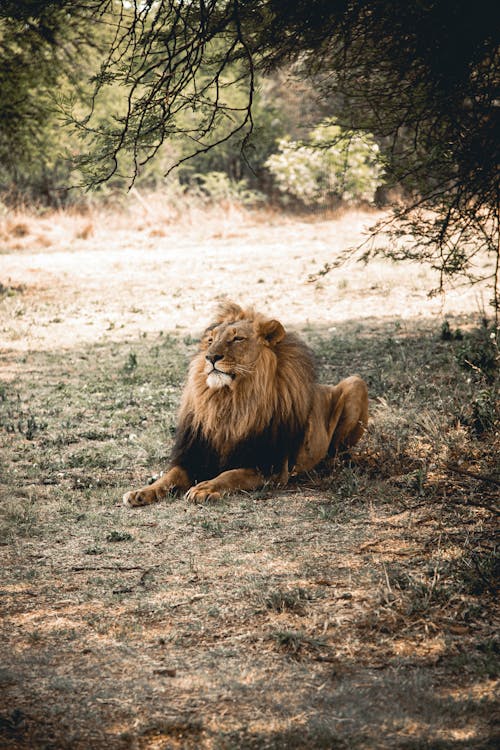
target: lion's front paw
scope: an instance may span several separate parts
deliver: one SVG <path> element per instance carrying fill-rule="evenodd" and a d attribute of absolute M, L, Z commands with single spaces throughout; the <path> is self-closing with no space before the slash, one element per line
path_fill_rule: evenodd
<path fill-rule="evenodd" d="M 139 490 L 127 492 L 123 496 L 123 505 L 130 507 L 140 507 L 159 501 L 163 495 L 162 493 L 150 487 L 144 487 Z"/>
<path fill-rule="evenodd" d="M 184 497 L 189 501 L 196 503 L 201 503 L 208 500 L 218 500 L 221 496 L 221 492 L 209 481 L 205 481 L 191 487 Z"/>

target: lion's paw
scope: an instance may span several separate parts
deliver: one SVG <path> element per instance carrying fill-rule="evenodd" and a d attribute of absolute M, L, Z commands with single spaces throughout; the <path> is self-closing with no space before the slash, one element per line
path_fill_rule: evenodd
<path fill-rule="evenodd" d="M 122 500 L 124 505 L 128 507 L 141 507 L 158 501 L 160 498 L 156 490 L 146 487 L 136 491 L 131 491 L 124 494 Z"/>
<path fill-rule="evenodd" d="M 220 491 L 209 481 L 205 481 L 191 487 L 186 494 L 185 497 L 189 502 L 200 503 L 210 500 L 216 500 L 220 499 L 221 495 Z"/>

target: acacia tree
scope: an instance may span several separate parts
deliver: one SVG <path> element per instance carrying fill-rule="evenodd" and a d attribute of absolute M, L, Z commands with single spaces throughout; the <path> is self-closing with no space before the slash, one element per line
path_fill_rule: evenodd
<path fill-rule="evenodd" d="M 192 143 L 192 155 L 209 150 L 219 141 L 240 134 L 243 154 L 253 127 L 252 111 L 257 70 L 269 71 L 292 61 L 302 75 L 312 78 L 319 97 L 329 101 L 337 121 L 352 131 L 360 130 L 374 132 L 383 150 L 388 178 L 402 186 L 412 200 L 395 214 L 394 232 L 398 241 L 383 251 L 399 258 L 428 259 L 440 270 L 442 283 L 447 275 L 465 274 L 470 280 L 491 279 L 495 312 L 499 310 L 500 206 L 500 100 L 499 7 L 487 0 L 410 0 L 404 4 L 385 0 L 210 0 L 80 0 L 76 2 L 45 2 L 45 6 L 64 6 L 70 15 L 113 26 L 113 32 L 101 70 L 95 78 L 95 101 L 111 82 L 126 87 L 127 101 L 112 125 L 98 126 L 91 113 L 77 125 L 92 146 L 79 163 L 92 185 L 105 181 L 121 169 L 124 154 L 132 155 L 131 181 L 167 139 Z M 246 94 L 241 106 L 232 106 L 228 91 L 234 85 Z M 485 251 L 491 262 L 481 267 L 476 261 Z M 225 120 L 224 136 L 218 136 L 220 120 Z"/>
<path fill-rule="evenodd" d="M 59 203 L 64 184 L 66 193 L 71 169 L 63 153 L 70 140 L 69 135 L 59 129 L 58 97 L 65 92 L 74 97 L 83 96 L 86 61 L 98 48 L 98 41 L 93 29 L 86 26 L 78 16 L 67 12 L 64 1 L 50 2 L 43 0 L 4 0 L 0 5 L 0 151 L 0 183 L 4 192 L 10 192 L 15 199 L 17 192 L 36 198 L 42 197 L 52 203 Z"/>

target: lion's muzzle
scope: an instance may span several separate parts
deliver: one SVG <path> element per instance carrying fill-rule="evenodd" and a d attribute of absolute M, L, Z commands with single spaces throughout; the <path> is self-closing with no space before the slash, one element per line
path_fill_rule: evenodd
<path fill-rule="evenodd" d="M 214 367 L 207 375 L 206 383 L 209 388 L 219 389 L 225 386 L 230 386 L 234 378 L 234 376 L 229 373 L 224 372 Z"/>

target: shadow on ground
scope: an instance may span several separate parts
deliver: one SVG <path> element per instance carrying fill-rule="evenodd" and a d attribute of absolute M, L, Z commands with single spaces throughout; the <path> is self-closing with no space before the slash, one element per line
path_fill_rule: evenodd
<path fill-rule="evenodd" d="M 316 353 L 322 380 L 333 382 L 356 371 L 368 380 L 371 397 L 371 427 L 359 449 L 331 475 L 310 475 L 284 489 L 237 495 L 212 505 L 190 506 L 180 497 L 137 512 L 120 506 L 121 493 L 164 468 L 175 427 L 175 415 L 186 364 L 196 342 L 190 337 L 155 335 L 74 350 L 2 355 L 6 377 L 0 387 L 1 490 L 2 625 L 0 748 L 148 748 L 403 748 L 407 750 L 493 748 L 495 740 L 495 690 L 498 674 L 497 609 L 495 587 L 498 564 L 493 534 L 499 477 L 496 466 L 498 440 L 493 379 L 463 364 L 481 347 L 481 332 L 469 333 L 472 321 L 452 321 L 452 337 L 444 339 L 435 322 L 349 322 L 336 331 L 303 328 Z"/>

